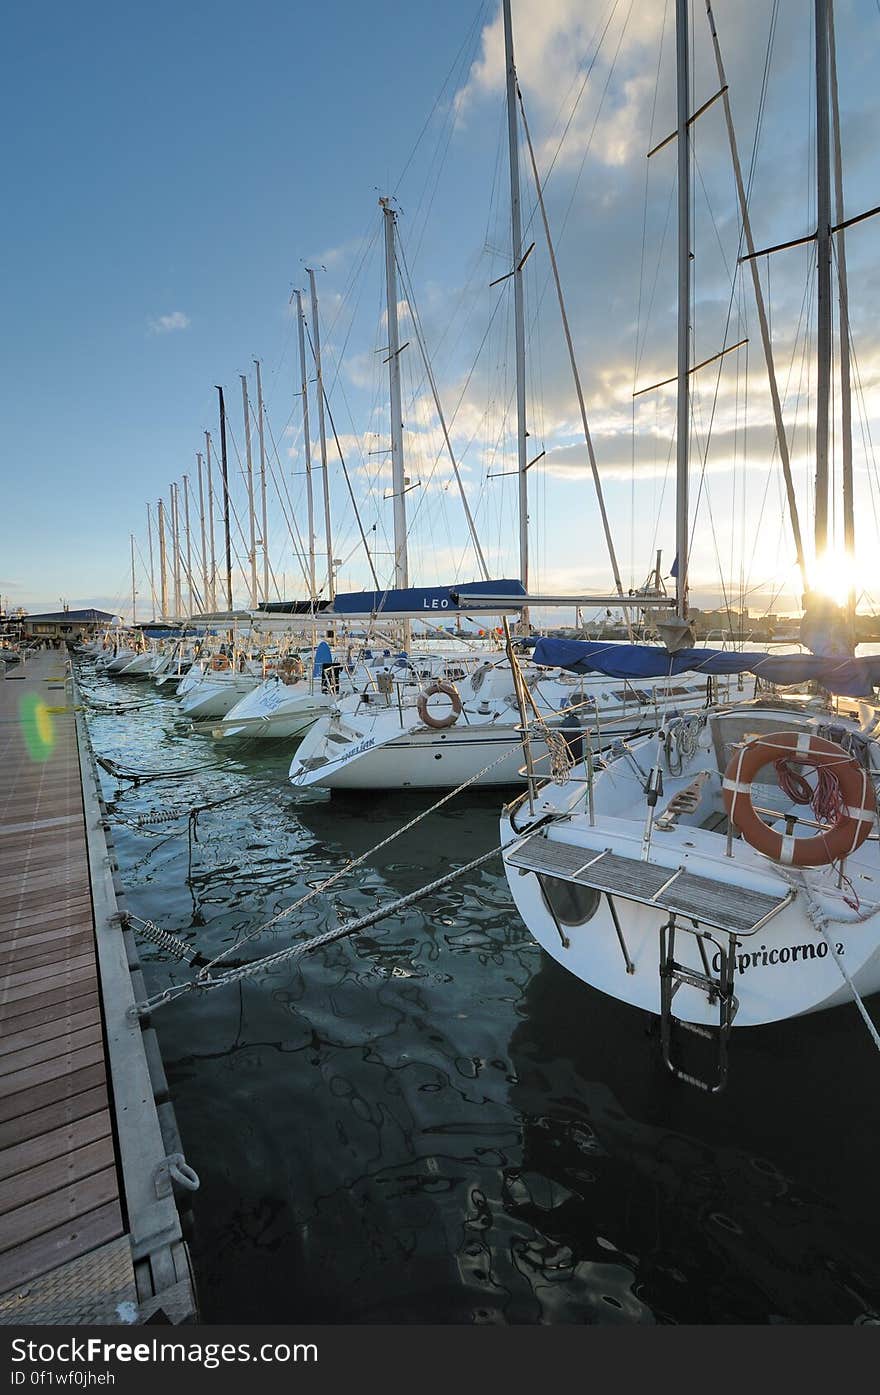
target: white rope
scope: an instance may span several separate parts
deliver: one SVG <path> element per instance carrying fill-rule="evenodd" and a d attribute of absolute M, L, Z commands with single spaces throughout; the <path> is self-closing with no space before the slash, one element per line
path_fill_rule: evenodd
<path fill-rule="evenodd" d="M 865 922 L 874 912 L 867 913 L 853 920 L 830 917 L 812 895 L 805 876 L 790 872 L 779 866 L 778 871 L 789 884 L 803 893 L 808 915 L 814 927 L 823 937 L 841 975 L 848 987 L 858 1010 L 863 1019 L 876 1048 L 880 1053 L 880 1034 L 872 1020 L 856 987 L 829 935 L 828 928 L 831 923 L 852 925 Z"/>
<path fill-rule="evenodd" d="M 402 897 L 354 921 L 334 928 L 272 954 L 225 971 L 216 978 L 209 977 L 210 965 L 200 970 L 196 979 L 184 984 L 175 985 L 136 1005 L 135 1010 L 140 1017 L 188 992 L 207 991 L 240 981 L 273 968 L 282 963 L 294 960 L 336 941 L 360 932 L 378 921 L 405 909 L 484 864 L 520 840 L 521 835 L 517 835 L 449 873 Z"/>
<path fill-rule="evenodd" d="M 505 750 L 501 755 L 389 835 L 358 857 L 347 862 L 333 874 L 296 901 L 256 928 L 243 938 L 219 952 L 206 968 L 212 968 L 232 953 L 240 950 L 243 944 L 267 931 L 324 892 L 338 880 L 415 826 L 458 794 L 476 782 L 498 765 L 509 758 L 509 751 Z"/>
<path fill-rule="evenodd" d="M 876 1048 L 880 1053 L 880 1034 L 868 1013 L 863 1001 L 856 988 L 850 975 L 837 952 L 828 932 L 827 925 L 823 924 L 818 927 L 824 938 L 839 970 L 851 993 L 856 1006 L 863 1019 Z"/>

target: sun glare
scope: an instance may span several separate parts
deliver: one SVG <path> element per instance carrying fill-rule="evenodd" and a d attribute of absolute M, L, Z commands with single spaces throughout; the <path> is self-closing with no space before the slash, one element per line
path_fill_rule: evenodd
<path fill-rule="evenodd" d="M 841 552 L 829 551 L 818 558 L 813 569 L 812 586 L 814 590 L 834 601 L 838 606 L 846 603 L 851 590 L 857 589 L 853 560 Z"/>

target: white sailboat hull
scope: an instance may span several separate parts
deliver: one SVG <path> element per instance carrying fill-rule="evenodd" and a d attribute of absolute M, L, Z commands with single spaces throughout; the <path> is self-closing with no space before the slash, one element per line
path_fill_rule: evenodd
<path fill-rule="evenodd" d="M 260 680 L 257 676 L 244 673 L 221 679 L 205 675 L 181 701 L 181 712 L 195 722 L 225 716 L 239 700 L 258 686 Z"/>
<path fill-rule="evenodd" d="M 734 1027 L 762 1025 L 852 1002 L 851 983 L 862 997 L 880 991 L 880 888 L 876 829 L 839 864 L 790 866 L 763 854 L 727 823 L 721 796 L 727 763 L 744 741 L 786 730 L 808 737 L 822 726 L 823 712 L 791 704 L 781 710 L 757 701 L 710 713 L 697 742 L 685 747 L 676 773 L 666 767 L 665 787 L 652 815 L 642 778 L 665 748 L 662 737 L 639 743 L 593 775 L 592 815 L 583 764 L 563 787 L 546 786 L 536 793 L 534 815 L 522 803 L 505 811 L 501 824 L 505 871 L 518 912 L 541 948 L 584 982 L 628 1004 L 661 1016 L 664 980 L 674 987 L 672 1011 L 676 1019 L 706 1027 L 719 1027 L 719 995 L 713 989 L 723 977 L 724 955 L 733 956 Z M 770 767 L 751 788 L 756 807 L 779 830 L 805 820 L 808 834 L 818 827 L 811 808 L 803 814 Z M 674 928 L 673 950 L 663 955 L 671 924 Z M 847 722 L 853 739 L 860 734 L 854 723 Z"/>
<path fill-rule="evenodd" d="M 524 760 L 520 736 L 514 728 L 501 728 L 469 730 L 460 723 L 446 732 L 426 731 L 409 731 L 390 741 L 364 749 L 365 742 L 353 742 L 336 760 L 311 770 L 303 767 L 297 758 L 291 766 L 291 779 L 294 785 L 301 788 L 317 785 L 334 789 L 358 790 L 416 788 L 453 788 L 491 765 L 475 783 L 481 786 L 508 786 L 522 782 L 519 772 Z M 533 746 L 535 758 L 546 757 L 546 745 L 536 741 Z"/>
<path fill-rule="evenodd" d="M 330 697 L 321 693 L 319 686 L 312 691 L 308 682 L 287 685 L 277 679 L 269 679 L 233 705 L 212 733 L 215 739 L 259 739 L 264 740 L 293 739 L 306 731 L 330 708 Z"/>
<path fill-rule="evenodd" d="M 880 991 L 880 910 L 859 923 L 855 918 L 830 926 L 831 947 L 817 932 L 797 897 L 759 931 L 737 943 L 734 988 L 738 1004 L 733 1023 L 735 1027 L 762 1025 L 852 1002 L 852 997 L 835 959 L 836 951 L 862 997 Z M 535 874 L 508 864 L 508 882 L 519 913 L 541 948 L 578 978 L 614 998 L 655 1014 L 660 1015 L 660 927 L 669 919 L 668 912 L 614 896 L 632 972 L 628 971 L 607 896 L 602 896 L 595 914 L 581 926 L 563 925 L 569 944 L 565 946 Z M 708 1027 L 718 1026 L 718 1009 L 703 992 L 684 983 L 674 996 L 676 1018 Z M 696 936 L 679 921 L 675 943 L 677 960 L 697 973 L 704 972 Z M 717 942 L 703 940 L 711 970 L 717 975 L 720 967 L 720 948 L 727 936 L 720 935 Z M 501 826 L 502 842 L 515 835 L 506 819 Z"/>

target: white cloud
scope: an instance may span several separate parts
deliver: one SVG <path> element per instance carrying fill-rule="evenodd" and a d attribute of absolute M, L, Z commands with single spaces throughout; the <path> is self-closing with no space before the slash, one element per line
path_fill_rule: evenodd
<path fill-rule="evenodd" d="M 187 329 L 191 322 L 189 316 L 180 310 L 176 310 L 167 314 L 149 320 L 149 329 L 152 334 L 163 334 Z"/>

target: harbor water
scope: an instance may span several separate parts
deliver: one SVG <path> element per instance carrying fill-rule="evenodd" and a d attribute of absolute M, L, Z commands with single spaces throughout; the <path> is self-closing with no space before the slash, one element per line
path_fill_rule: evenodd
<path fill-rule="evenodd" d="M 766 1028 L 733 1031 L 729 1086 L 714 1098 L 675 1082 L 662 1067 L 652 1019 L 586 987 L 543 954 L 515 913 L 499 858 L 405 912 L 389 916 L 364 933 L 217 991 L 188 993 L 153 1012 L 187 1161 L 200 1174 L 191 1247 L 204 1322 L 587 1324 L 670 1323 L 874 1323 L 880 1320 L 880 1219 L 876 1197 L 876 1141 L 880 1134 L 880 1058 L 854 1006 Z M 82 691 L 99 701 L 140 704 L 127 712 L 87 711 L 95 754 L 143 771 L 202 766 L 192 774 L 138 784 L 103 775 L 128 907 L 211 957 L 225 949 L 238 961 L 260 957 L 388 903 L 497 844 L 500 793 L 468 791 L 429 815 L 269 931 L 243 941 L 265 922 L 428 807 L 437 796 L 388 793 L 358 797 L 294 791 L 287 780 L 290 744 L 230 749 L 186 728 L 175 703 L 148 684 L 116 684 L 81 665 Z M 150 994 L 195 977 L 190 968 L 143 939 L 138 945 Z"/>

